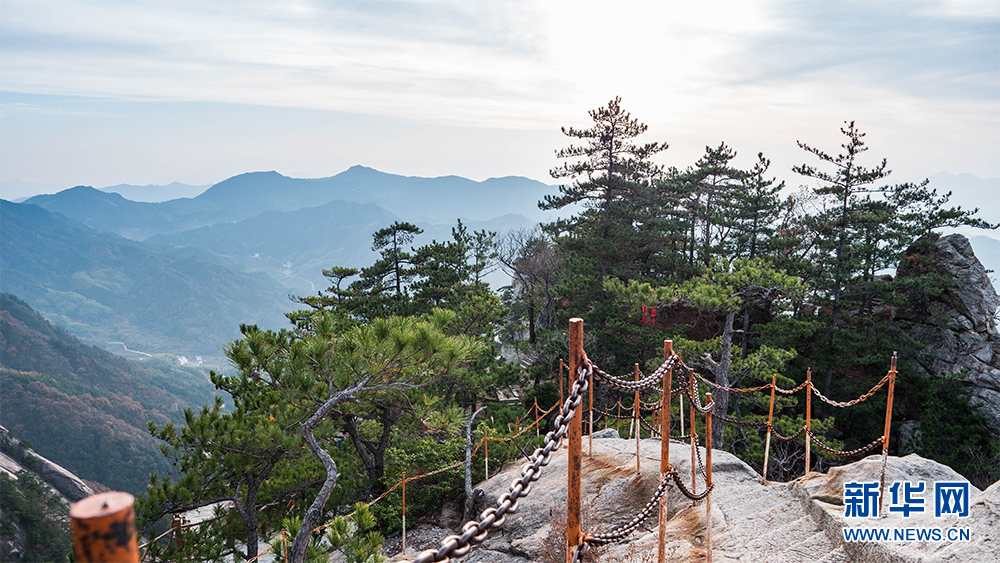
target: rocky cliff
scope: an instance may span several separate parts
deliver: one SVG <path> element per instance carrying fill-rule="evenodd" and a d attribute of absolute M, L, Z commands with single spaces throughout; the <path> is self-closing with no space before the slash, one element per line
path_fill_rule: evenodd
<path fill-rule="evenodd" d="M 916 289 L 910 294 L 907 306 L 896 310 L 896 318 L 907 334 L 926 347 L 926 352 L 917 358 L 919 369 L 926 375 L 938 376 L 965 371 L 964 383 L 986 416 L 991 432 L 1000 438 L 1000 335 L 997 331 L 996 316 L 1000 300 L 984 267 L 976 257 L 967 238 L 959 234 L 940 237 L 932 235 L 917 240 L 907 251 L 897 270 L 897 279 L 913 278 L 920 275 L 932 274 L 945 283 L 945 289 L 934 297 Z"/>
<path fill-rule="evenodd" d="M 733 455 L 713 449 L 713 479 L 711 537 L 713 561 L 719 563 L 752 562 L 793 563 L 927 563 L 969 561 L 996 561 L 1000 524 L 1000 483 L 981 491 L 971 486 L 970 516 L 934 518 L 933 511 L 905 519 L 896 512 L 885 518 L 844 518 L 843 483 L 850 481 L 878 481 L 882 468 L 881 456 L 873 456 L 822 474 L 813 472 L 792 482 L 761 484 L 759 475 Z M 616 438 L 595 439 L 593 460 L 589 458 L 585 439 L 583 466 L 584 532 L 605 531 L 630 520 L 645 504 L 657 487 L 659 476 L 659 440 L 641 441 L 641 473 L 635 473 L 635 442 Z M 550 464 L 514 515 L 509 515 L 503 528 L 462 560 L 472 563 L 548 561 L 562 563 L 567 481 L 567 456 L 564 448 L 554 454 Z M 671 485 L 668 495 L 667 549 L 668 561 L 690 563 L 706 560 L 706 515 L 704 500 L 695 507 Z M 844 542 L 844 529 L 860 526 L 879 527 L 968 527 L 970 542 Z M 623 542 L 589 553 L 586 560 L 619 563 L 656 561 L 657 523 L 655 514 Z M 914 454 L 902 458 L 889 457 L 885 486 L 897 481 L 925 481 L 929 487 L 923 496 L 933 499 L 934 481 L 966 481 L 952 469 Z M 408 554 L 437 545 L 451 530 L 430 527 L 410 532 Z M 491 506 L 521 472 L 519 466 L 511 466 L 482 485 Z M 672 441 L 672 463 L 689 483 L 691 472 L 690 446 Z M 703 491 L 704 483 L 700 477 L 696 488 Z"/>

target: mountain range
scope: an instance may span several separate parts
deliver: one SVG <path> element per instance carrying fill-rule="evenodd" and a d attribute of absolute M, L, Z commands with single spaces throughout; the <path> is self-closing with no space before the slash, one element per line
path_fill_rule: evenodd
<path fill-rule="evenodd" d="M 158 202 L 129 200 L 109 188 L 99 190 L 81 185 L 49 195 L 33 196 L 20 205 L 4 203 L 0 261 L 4 287 L 35 306 L 42 314 L 92 343 L 124 342 L 130 349 L 221 358 L 221 346 L 234 337 L 241 321 L 272 328 L 285 325 L 281 313 L 294 307 L 287 295 L 312 294 L 328 285 L 321 271 L 332 266 L 365 267 L 375 261 L 371 233 L 398 220 L 414 223 L 426 231 L 412 243 L 416 246 L 447 238 L 459 217 L 471 231 L 485 229 L 501 232 L 553 219 L 555 214 L 538 210 L 537 202 L 556 188 L 522 177 L 494 178 L 480 182 L 454 176 L 423 178 L 389 174 L 359 165 L 334 176 L 317 179 L 290 178 L 273 171 L 241 174 L 215 184 L 194 197 Z M 980 215 L 990 221 L 1000 221 L 998 208 L 985 204 L 1000 185 L 1000 180 L 941 173 L 930 178 L 940 192 L 953 191 L 952 203 L 982 208 Z M 986 267 L 1000 270 L 1000 253 L 995 232 L 966 233 Z M 506 283 L 495 273 L 494 286 Z"/>
<path fill-rule="evenodd" d="M 270 328 L 285 326 L 282 313 L 294 307 L 287 296 L 314 293 L 328 285 L 321 271 L 332 266 L 366 267 L 374 261 L 371 233 L 396 221 L 411 221 L 425 230 L 414 245 L 447 238 L 458 217 L 472 230 L 485 229 L 502 232 L 552 218 L 535 204 L 554 188 L 520 176 L 475 182 L 461 177 L 423 178 L 396 176 L 357 165 L 331 178 L 293 179 L 274 172 L 245 173 L 219 183 L 196 196 L 156 203 L 132 201 L 117 193 L 79 185 L 53 194 L 32 197 L 20 204 L 5 202 L 0 206 L 0 263 L 4 288 L 86 341 L 111 349 L 127 348 L 155 354 L 167 352 L 190 357 L 200 355 L 222 363 L 221 346 L 237 336 L 240 322 Z"/>

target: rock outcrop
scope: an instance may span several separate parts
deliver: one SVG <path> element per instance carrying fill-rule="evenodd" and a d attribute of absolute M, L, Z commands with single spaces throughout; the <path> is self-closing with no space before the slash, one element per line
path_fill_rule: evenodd
<path fill-rule="evenodd" d="M 927 375 L 937 376 L 966 371 L 964 383 L 987 417 L 989 428 L 995 436 L 1000 437 L 1000 335 L 997 331 L 996 316 L 1000 300 L 983 265 L 977 259 L 967 238 L 959 233 L 941 237 L 930 235 L 917 240 L 907 251 L 896 273 L 899 279 L 925 274 L 937 274 L 950 283 L 936 298 L 914 290 L 909 300 L 909 306 L 896 310 L 896 319 L 910 336 L 928 348 L 926 353 L 917 359 L 920 369 Z"/>
<path fill-rule="evenodd" d="M 901 516 L 845 521 L 842 490 L 845 481 L 877 481 L 881 471 L 881 455 L 832 469 L 828 474 L 811 473 L 793 482 L 761 484 L 759 474 L 731 454 L 714 449 L 712 466 L 715 488 L 712 495 L 711 544 L 715 563 L 757 562 L 788 563 L 928 563 L 968 561 L 993 561 L 1000 542 L 1000 485 L 995 484 L 983 493 L 971 486 L 971 516 L 965 519 L 952 516 L 935 519 L 932 513 L 908 521 L 905 526 L 969 527 L 970 542 L 845 542 L 843 528 L 860 525 L 899 526 Z M 646 503 L 659 484 L 659 440 L 641 441 L 641 471 L 636 474 L 634 441 L 615 438 L 596 439 L 591 460 L 584 441 L 583 476 L 584 532 L 602 532 L 629 521 Z M 461 560 L 472 563 L 503 562 L 563 562 L 567 461 L 565 447 L 554 454 L 550 463 L 515 513 L 508 516 L 502 531 L 494 532 L 485 543 Z M 706 560 L 706 513 L 704 501 L 695 506 L 672 485 L 668 492 L 667 553 L 671 562 L 693 563 Z M 604 547 L 587 560 L 618 563 L 656 561 L 657 525 L 655 514 L 622 543 Z M 950 468 L 915 455 L 888 458 L 887 487 L 894 481 L 925 481 L 932 487 L 935 480 L 966 481 Z M 480 486 L 486 493 L 487 504 L 493 505 L 520 473 L 519 465 L 512 465 Z M 421 549 L 439 546 L 444 536 L 452 532 L 438 528 L 411 531 L 408 552 L 411 556 Z M 691 451 L 689 445 L 671 442 L 672 462 L 688 484 L 691 477 Z M 705 483 L 699 476 L 697 488 L 702 491 Z"/>
<path fill-rule="evenodd" d="M 9 431 L 0 425 L 0 468 L 13 476 L 21 468 L 31 471 L 44 483 L 48 484 L 68 501 L 73 502 L 94 494 L 93 490 L 76 475 L 55 463 L 22 446 L 19 440 L 10 436 Z"/>

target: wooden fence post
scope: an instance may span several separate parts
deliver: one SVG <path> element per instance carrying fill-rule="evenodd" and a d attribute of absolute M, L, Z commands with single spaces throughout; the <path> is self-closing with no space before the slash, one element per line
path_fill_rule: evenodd
<path fill-rule="evenodd" d="M 670 415 L 672 384 L 672 366 L 664 376 L 663 385 L 663 393 L 661 401 L 661 424 L 660 428 L 661 440 L 661 454 L 660 477 L 661 483 L 671 468 L 669 447 L 670 435 Z M 658 563 L 666 563 L 665 545 L 666 531 L 667 495 L 663 495 L 660 499 L 658 522 Z M 668 361 L 672 355 L 672 340 L 664 340 L 664 361 Z"/>
<path fill-rule="evenodd" d="M 85 498 L 73 504 L 69 510 L 74 547 L 75 561 L 82 563 L 138 563 L 139 556 L 135 525 L 135 516 L 133 507 L 134 497 L 130 494 L 122 492 L 106 492 Z"/>
<path fill-rule="evenodd" d="M 537 402 L 537 396 L 534 401 L 535 419 L 536 437 L 540 435 L 540 412 L 541 412 Z"/>
<path fill-rule="evenodd" d="M 806 429 L 805 452 L 805 472 L 806 474 L 810 472 L 811 462 L 811 438 L 810 434 L 811 430 L 811 399 L 813 392 L 811 377 L 811 366 L 807 371 L 807 384 L 805 388 L 807 392 L 806 403 Z"/>
<path fill-rule="evenodd" d="M 640 422 L 640 392 L 637 388 L 635 392 L 634 403 L 634 420 L 635 428 L 636 450 L 636 468 L 637 476 L 640 472 L 640 435 L 641 431 Z M 635 381 L 639 382 L 639 364 L 635 363 Z"/>
<path fill-rule="evenodd" d="M 576 412 L 570 422 L 568 432 L 568 479 L 566 557 L 567 563 L 571 563 L 574 556 L 574 549 L 581 544 L 581 476 L 582 410 L 583 401 L 581 400 Z M 569 381 L 575 381 L 584 364 L 583 335 L 583 320 L 579 318 L 572 318 L 569 322 L 569 349 L 570 353 L 569 364 Z M 572 384 L 569 390 L 571 395 L 573 389 Z"/>
<path fill-rule="evenodd" d="M 705 414 L 706 452 L 706 488 L 710 489 L 712 485 L 712 413 L 711 410 Z M 707 563 L 712 563 L 711 531 L 712 527 L 711 522 L 711 492 L 709 492 L 706 498 L 706 537 Z M 712 403 L 712 395 L 710 392 L 706 394 L 706 404 Z"/>
<path fill-rule="evenodd" d="M 696 472 L 697 468 L 696 461 L 697 436 L 696 431 L 695 404 L 696 393 L 699 393 L 694 377 L 693 373 L 689 368 L 688 372 L 689 386 L 689 398 L 690 402 L 689 409 L 690 436 L 691 446 L 691 472 L 692 476 L 691 493 L 696 494 Z M 692 501 L 692 507 L 696 505 L 696 501 Z"/>
<path fill-rule="evenodd" d="M 766 441 L 762 480 L 763 485 L 767 483 L 767 475 L 769 452 L 772 430 L 773 416 L 776 382 L 776 372 L 772 376 L 771 393 L 769 411 L 768 427 Z"/>
<path fill-rule="evenodd" d="M 888 447 L 891 425 L 892 409 L 894 394 L 894 385 L 897 372 L 897 353 L 894 351 L 891 361 L 889 376 L 887 404 L 883 437 L 883 461 L 880 482 L 879 509 L 879 515 L 883 514 L 882 509 L 884 494 L 885 475 L 887 463 Z"/>
<path fill-rule="evenodd" d="M 401 534 L 402 538 L 402 551 L 405 556 L 406 550 L 406 473 L 404 470 L 402 473 L 402 530 Z"/>

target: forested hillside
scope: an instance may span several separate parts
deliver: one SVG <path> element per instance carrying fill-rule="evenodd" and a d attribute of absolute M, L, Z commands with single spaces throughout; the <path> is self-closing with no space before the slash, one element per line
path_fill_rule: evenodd
<path fill-rule="evenodd" d="M 85 344 L 45 320 L 21 300 L 4 292 L 0 300 L 0 422 L 18 438 L 30 442 L 36 451 L 84 478 L 136 494 L 144 490 L 150 473 L 166 471 L 167 465 L 148 429 L 148 420 L 163 424 L 171 421 L 183 421 L 183 408 L 211 402 L 214 390 L 206 374 L 196 369 L 179 367 L 171 356 L 155 356 L 140 364 Z"/>

